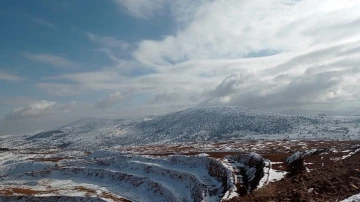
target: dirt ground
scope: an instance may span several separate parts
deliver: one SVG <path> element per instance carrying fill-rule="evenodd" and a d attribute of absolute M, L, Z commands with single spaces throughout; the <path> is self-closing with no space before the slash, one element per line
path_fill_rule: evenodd
<path fill-rule="evenodd" d="M 255 152 L 260 154 L 283 153 L 291 153 L 297 151 L 303 151 L 311 149 L 331 148 L 332 147 L 339 151 L 343 151 L 353 145 L 360 145 L 360 141 L 340 140 L 336 141 L 332 140 L 239 140 L 235 141 L 233 140 L 226 142 L 214 142 L 210 143 L 190 142 L 179 144 L 167 144 L 145 145 L 134 146 L 120 149 L 118 150 L 125 152 L 140 154 L 164 156 L 164 155 L 183 154 L 193 155 L 201 153 L 206 153 L 213 154 L 226 152 L 233 153 L 237 153 L 241 152 L 244 153 Z M 224 156 L 213 156 L 221 158 Z"/>
<path fill-rule="evenodd" d="M 327 166 L 314 168 L 311 172 L 307 172 L 291 177 L 286 178 L 280 181 L 274 182 L 246 196 L 232 199 L 228 202 L 246 201 L 257 202 L 283 202 L 287 201 L 296 202 L 318 201 L 322 202 L 329 201 L 340 201 L 360 192 L 360 154 L 356 154 L 344 160 L 339 160 L 332 165 L 328 164 Z"/>
<path fill-rule="evenodd" d="M 310 141 L 300 140 L 296 141 L 280 140 L 276 141 L 245 141 L 221 142 L 210 145 L 204 145 L 202 150 L 198 148 L 198 144 L 174 145 L 162 145 L 161 150 L 156 145 L 149 147 L 146 153 L 148 155 L 164 156 L 173 154 L 190 155 L 197 155 L 201 153 L 205 153 L 209 156 L 214 158 L 221 159 L 227 156 L 237 155 L 241 153 L 255 152 L 274 162 L 284 162 L 272 165 L 272 169 L 287 171 L 287 166 L 284 160 L 296 151 L 308 151 L 316 148 L 319 152 L 312 155 L 305 156 L 304 160 L 307 170 L 303 173 L 280 180 L 282 181 L 273 182 L 266 186 L 256 190 L 252 193 L 243 197 L 235 198 L 229 201 L 236 201 L 283 202 L 287 201 L 291 202 L 334 201 L 340 201 L 360 192 L 360 154 L 350 155 L 354 150 L 354 146 L 360 148 L 360 141 Z M 136 153 L 144 151 L 142 147 L 136 147 L 129 149 Z M 345 159 L 341 159 L 347 155 L 351 156 Z M 230 151 L 228 148 L 234 148 Z"/>

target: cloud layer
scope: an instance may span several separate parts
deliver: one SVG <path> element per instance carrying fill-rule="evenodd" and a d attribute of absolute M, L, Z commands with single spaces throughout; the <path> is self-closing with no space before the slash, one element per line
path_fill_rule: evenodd
<path fill-rule="evenodd" d="M 264 2 L 259 0 L 251 1 L 219 0 L 217 1 L 203 1 L 199 4 L 193 4 L 196 9 L 185 9 L 180 7 L 176 13 L 176 17 L 187 14 L 192 10 L 192 18 L 182 22 L 186 25 L 172 35 L 167 36 L 158 41 L 150 40 L 145 40 L 140 43 L 138 48 L 134 53 L 134 57 L 140 62 L 156 68 L 165 82 L 168 77 L 174 80 L 170 85 L 165 85 L 183 92 L 183 96 L 190 95 L 189 91 L 194 93 L 203 92 L 196 100 L 202 105 L 241 105 L 261 108 L 298 107 L 321 103 L 330 104 L 338 104 L 339 102 L 358 101 L 359 71 L 359 52 L 360 12 L 360 3 L 355 1 L 320 0 L 315 2 L 310 0 L 300 1 L 281 0 Z M 156 90 L 156 97 L 171 90 L 165 87 Z M 183 85 L 179 85 L 181 80 L 185 81 Z M 187 83 L 186 79 L 192 80 Z"/>
<path fill-rule="evenodd" d="M 22 81 L 25 79 L 17 75 L 15 75 L 5 71 L 0 71 L 0 82 L 1 80 L 3 81 L 18 82 Z"/>
<path fill-rule="evenodd" d="M 46 53 L 36 54 L 25 52 L 24 55 L 28 59 L 44 63 L 52 66 L 66 68 L 74 68 L 78 66 L 77 64 L 69 60 L 64 57 Z"/>
<path fill-rule="evenodd" d="M 49 115 L 54 114 L 61 112 L 69 112 L 72 108 L 76 108 L 78 103 L 74 102 L 67 104 L 59 104 L 55 102 L 45 101 L 47 100 L 40 100 L 42 101 L 35 102 L 27 106 L 23 107 L 16 108 L 11 111 L 6 115 L 4 119 L 7 120 L 18 120 L 31 118 L 35 118 Z"/>
<path fill-rule="evenodd" d="M 153 16 L 155 13 L 160 12 L 164 9 L 168 0 L 150 0 L 152 1 L 146 0 L 113 0 L 114 2 L 120 6 L 127 12 L 134 17 L 138 18 L 142 18 L 145 19 Z"/>
<path fill-rule="evenodd" d="M 116 91 L 120 89 L 124 92 L 152 95 L 147 104 L 166 103 L 192 105 L 239 105 L 269 109 L 283 107 L 298 107 L 321 103 L 328 104 L 358 100 L 359 72 L 359 63 L 357 59 L 360 53 L 359 39 L 360 25 L 360 3 L 356 1 L 319 0 L 315 2 L 310 0 L 298 1 L 280 0 L 264 2 L 259 0 L 251 1 L 225 0 L 184 2 L 188 7 L 179 6 L 179 1 L 120 1 L 118 3 L 128 9 L 129 13 L 135 17 L 149 18 L 161 9 L 168 8 L 180 26 L 177 32 L 160 40 L 142 40 L 133 53 L 135 66 L 146 66 L 152 69 L 152 73 L 134 77 L 126 76 L 115 68 L 100 71 L 66 75 L 57 77 L 75 84 L 70 87 L 66 84 L 49 82 L 39 84 L 39 88 L 46 89 L 52 85 L 56 85 L 65 92 L 69 89 L 84 91 Z M 110 39 L 88 34 L 89 39 L 109 45 Z M 121 46 L 122 42 L 116 41 L 110 44 L 117 44 Z"/>
<path fill-rule="evenodd" d="M 109 95 L 107 98 L 102 99 L 94 104 L 95 108 L 97 108 L 104 109 L 109 108 L 117 104 L 118 104 L 125 99 L 126 99 L 126 97 L 122 92 L 118 91 L 114 93 Z"/>
<path fill-rule="evenodd" d="M 50 95 L 63 96 L 83 96 L 99 93 L 105 97 L 87 101 L 88 110 L 96 114 L 96 108 L 105 109 L 117 105 L 116 109 L 126 111 L 126 105 L 122 105 L 126 100 L 134 101 L 133 107 L 137 109 L 138 116 L 161 111 L 171 111 L 196 106 L 223 105 L 237 105 L 277 111 L 328 110 L 346 111 L 359 104 L 360 74 L 360 35 L 360 2 L 352 0 L 320 0 L 316 1 L 308 0 L 297 1 L 293 0 L 254 1 L 232 0 L 112 0 L 115 4 L 132 17 L 143 22 L 152 18 L 171 16 L 175 25 L 172 33 L 155 39 L 142 39 L 134 43 L 127 42 L 113 36 L 103 36 L 89 32 L 83 32 L 86 37 L 111 63 L 91 70 L 45 77 L 36 83 L 37 89 Z M 6 117 L 11 119 L 37 117 L 64 111 L 68 105 L 44 101 L 35 104 L 13 110 Z M 28 59 L 59 67 L 75 67 L 78 65 L 65 57 L 49 54 L 36 54 L 28 52 L 24 54 Z M 22 78 L 0 72 L 0 80 L 21 81 Z"/>

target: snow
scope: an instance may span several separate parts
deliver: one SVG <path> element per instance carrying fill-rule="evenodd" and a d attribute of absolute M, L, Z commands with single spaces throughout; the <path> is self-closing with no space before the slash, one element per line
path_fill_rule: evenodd
<path fill-rule="evenodd" d="M 271 182 L 279 181 L 280 180 L 284 178 L 287 173 L 287 172 L 272 169 L 271 165 L 270 167 L 264 167 L 264 177 L 261 179 L 257 188 L 261 188 L 265 186 Z M 270 165 L 278 164 L 282 162 L 270 162 Z"/>
<path fill-rule="evenodd" d="M 124 198 L 134 201 L 204 201 L 211 202 L 219 201 L 223 195 L 224 189 L 233 186 L 231 181 L 223 183 L 222 179 L 212 175 L 210 171 L 210 164 L 214 165 L 216 164 L 228 181 L 231 173 L 216 160 L 205 156 L 169 156 L 165 157 L 141 156 L 125 154 L 114 151 L 107 151 L 103 150 L 95 152 L 91 155 L 86 157 L 84 153 L 74 151 L 72 152 L 58 151 L 58 153 L 48 154 L 17 154 L 6 151 L 0 160 L 0 176 L 3 176 L 4 182 L 0 184 L 0 189 L 19 188 L 45 192 L 37 194 L 40 196 L 77 196 L 82 197 L 90 195 L 93 197 L 103 198 L 102 193 L 110 193 L 119 198 Z M 25 157 L 50 157 L 58 156 L 61 154 L 70 154 L 77 155 L 77 158 L 59 161 L 57 167 L 54 162 L 45 163 L 41 162 L 35 162 Z M 97 190 L 97 192 L 88 192 L 85 190 Z M 84 190 L 78 190 L 80 186 Z M 82 158 L 79 154 L 83 154 Z"/>
<path fill-rule="evenodd" d="M 220 160 L 212 158 L 204 152 L 194 156 L 185 156 L 177 155 L 160 157 L 130 154 L 118 150 L 133 149 L 143 149 L 136 152 L 150 151 L 145 147 L 152 146 L 158 150 L 162 149 L 161 144 L 186 147 L 188 142 L 198 142 L 192 145 L 203 152 L 208 151 L 252 151 L 265 150 L 274 146 L 290 150 L 289 143 L 297 144 L 306 150 L 308 144 L 297 140 L 303 139 L 314 140 L 341 139 L 359 139 L 360 130 L 358 117 L 323 117 L 293 116 L 267 112 L 255 109 L 240 107 L 207 107 L 190 109 L 179 112 L 165 114 L 132 121 L 120 119 L 115 120 L 91 118 L 83 119 L 49 131 L 44 131 L 14 138 L 1 138 L 0 148 L 18 149 L 27 153 L 21 153 L 15 150 L 11 151 L 0 152 L 0 172 L 1 180 L 0 189 L 18 187 L 40 191 L 54 190 L 48 193 L 42 193 L 38 196 L 56 196 L 61 195 L 68 196 L 83 197 L 87 196 L 111 200 L 103 197 L 104 193 L 111 193 L 114 197 L 123 198 L 133 201 L 200 201 L 211 202 L 238 196 L 236 185 L 240 184 L 244 178 L 239 174 L 235 175 L 240 167 L 245 168 L 250 180 L 254 175 L 254 168 L 245 164 L 250 160 L 265 160 L 260 156 L 253 153 L 235 159 L 227 158 Z M 283 163 L 265 161 L 264 174 L 257 188 L 265 186 L 271 182 L 283 179 L 287 172 L 272 169 L 272 165 Z M 213 145 L 207 143 L 234 141 L 243 139 L 260 140 L 277 140 L 265 144 L 261 141 L 249 143 L 241 149 L 228 143 Z M 335 148 L 326 150 L 309 150 L 303 153 L 296 153 L 287 160 L 290 162 L 304 155 L 310 155 L 316 152 L 328 153 L 336 152 Z M 341 158 L 346 158 L 360 151 L 359 145 L 345 152 Z M 57 162 L 41 160 L 43 158 L 66 158 Z M 79 187 L 85 188 L 80 192 Z"/>
<path fill-rule="evenodd" d="M 5 138 L 0 143 L 0 147 L 17 148 L 42 148 L 61 147 L 80 150 L 84 149 L 91 151 L 98 149 L 145 144 L 183 143 L 193 141 L 225 141 L 231 139 L 312 139 L 316 139 L 320 140 L 329 139 L 359 139 L 360 130 L 358 117 L 335 117 L 327 116 L 322 118 L 317 116 L 296 116 L 273 113 L 242 107 L 206 107 L 202 108 L 195 108 L 173 113 L 169 113 L 164 115 L 154 116 L 149 119 L 128 120 L 120 119 L 112 120 L 108 119 L 88 118 L 77 121 L 55 129 L 50 131 L 45 131 L 34 135 L 20 136 L 16 138 Z M 265 147 L 260 144 L 258 145 L 252 145 L 256 148 Z M 233 150 L 234 148 L 228 147 L 227 150 Z M 305 149 L 307 145 L 303 145 Z"/>
<path fill-rule="evenodd" d="M 234 175 L 234 174 L 230 174 L 232 175 L 229 175 L 228 184 L 229 182 L 229 187 L 225 194 L 224 195 L 222 199 L 223 200 L 227 200 L 238 196 L 237 189 L 235 185 L 235 184 L 239 182 L 237 182 L 237 176 Z M 222 162 L 222 165 L 226 168 L 232 173 L 236 172 L 235 171 L 235 168 L 233 166 L 228 160 L 226 157 Z"/>
<path fill-rule="evenodd" d="M 355 194 L 357 195 L 354 195 L 346 199 L 341 201 L 342 202 L 359 202 L 360 200 L 360 194 Z"/>
<path fill-rule="evenodd" d="M 348 154 L 341 157 L 341 159 L 345 159 L 351 157 L 351 156 L 360 152 L 360 149 L 356 149 L 356 150 L 352 152 L 351 153 L 349 149 L 348 153 L 349 152 Z"/>
<path fill-rule="evenodd" d="M 209 154 L 205 153 L 202 153 L 198 154 L 198 156 L 209 156 Z"/>

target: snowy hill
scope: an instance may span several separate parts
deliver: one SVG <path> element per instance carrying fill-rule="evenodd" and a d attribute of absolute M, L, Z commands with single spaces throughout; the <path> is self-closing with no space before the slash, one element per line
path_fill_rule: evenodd
<path fill-rule="evenodd" d="M 132 121 L 121 119 L 115 120 L 91 118 L 85 118 L 50 131 L 46 131 L 26 138 L 22 140 L 13 140 L 11 146 L 17 146 L 46 147 L 79 148 L 93 149 L 106 148 L 116 146 L 127 146 L 143 144 L 176 143 L 198 141 L 221 141 L 233 139 L 280 139 L 284 138 L 313 139 L 359 139 L 359 133 L 360 117 L 352 117 L 308 116 L 293 116 L 261 111 L 262 110 L 239 107 L 207 107 L 205 108 L 195 108 L 159 116 L 154 116 L 141 119 L 136 121 Z M 1 143 L 3 148 L 12 142 Z"/>

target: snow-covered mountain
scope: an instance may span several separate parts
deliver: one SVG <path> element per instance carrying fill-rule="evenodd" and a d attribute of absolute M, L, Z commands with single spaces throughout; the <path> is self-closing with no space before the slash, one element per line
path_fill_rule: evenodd
<path fill-rule="evenodd" d="M 232 139 L 272 139 L 293 138 L 328 139 L 326 138 L 339 139 L 359 139 L 359 132 L 360 118 L 356 117 L 308 116 L 296 116 L 260 111 L 262 110 L 240 107 L 207 107 L 203 108 L 194 108 L 158 116 L 153 116 L 133 121 L 121 119 L 113 120 L 108 119 L 86 118 L 49 131 L 42 132 L 32 136 L 29 136 L 21 140 L 17 139 L 10 142 L 1 143 L 3 147 L 10 144 L 13 146 L 27 146 L 36 147 L 53 146 L 65 148 L 78 148 L 95 149 L 112 147 L 117 146 L 126 146 L 143 144 L 174 143 L 197 141 L 222 141 Z"/>

